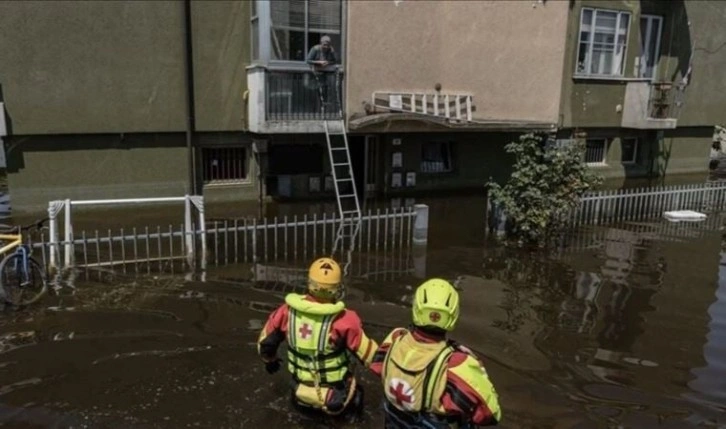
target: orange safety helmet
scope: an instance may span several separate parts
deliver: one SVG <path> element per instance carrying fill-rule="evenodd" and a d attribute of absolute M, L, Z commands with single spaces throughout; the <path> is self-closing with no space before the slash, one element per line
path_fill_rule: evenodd
<path fill-rule="evenodd" d="M 339 264 L 330 258 L 324 257 L 318 259 L 311 264 L 308 274 L 308 291 L 312 296 L 325 299 L 331 299 L 336 298 L 339 292 L 342 276 L 342 272 Z"/>

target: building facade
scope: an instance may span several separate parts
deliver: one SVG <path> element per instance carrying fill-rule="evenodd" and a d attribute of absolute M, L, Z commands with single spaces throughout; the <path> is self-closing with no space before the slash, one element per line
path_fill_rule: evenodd
<path fill-rule="evenodd" d="M 348 134 L 351 159 L 359 194 L 382 195 L 461 189 L 482 189 L 489 179 L 505 180 L 512 164 L 503 146 L 527 131 L 549 131 L 562 141 L 585 140 L 587 162 L 604 175 L 615 179 L 707 172 L 714 125 L 724 124 L 726 50 L 719 50 L 726 34 L 717 23 L 726 11 L 726 2 L 622 0 L 427 2 L 417 1 L 255 0 L 248 1 L 0 2 L 0 102 L 5 107 L 8 184 L 14 210 L 44 208 L 51 199 L 165 196 L 202 191 L 208 200 L 274 198 L 326 198 L 334 194 L 323 122 L 342 112 Z M 330 37 L 336 60 L 328 74 L 314 74 L 306 60 L 323 35 Z M 323 87 L 328 89 L 326 112 L 321 97 Z"/>
<path fill-rule="evenodd" d="M 568 48 L 564 64 L 564 80 L 559 131 L 560 137 L 584 140 L 587 146 L 586 161 L 606 177 L 624 178 L 707 172 L 709 150 L 712 143 L 714 127 L 725 122 L 726 93 L 722 76 L 726 63 L 726 51 L 718 51 L 726 36 L 717 24 L 726 12 L 726 3 L 704 1 L 601 1 L 579 0 L 570 3 L 570 15 L 567 33 Z"/>
<path fill-rule="evenodd" d="M 190 2 L 155 1 L 63 2 L 24 1 L 0 3 L 0 101 L 4 104 L 7 134 L 4 138 L 9 189 L 13 211 L 35 211 L 47 208 L 48 200 L 176 196 L 203 191 L 208 198 L 256 198 L 258 191 L 251 136 L 246 132 L 245 81 L 244 69 L 249 60 L 249 5 L 241 1 Z"/>

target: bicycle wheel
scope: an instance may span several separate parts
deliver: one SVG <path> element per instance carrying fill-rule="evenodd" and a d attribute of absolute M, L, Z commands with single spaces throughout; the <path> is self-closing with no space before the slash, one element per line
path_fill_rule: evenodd
<path fill-rule="evenodd" d="M 44 273 L 40 266 L 32 257 L 28 257 L 28 271 L 26 274 L 22 255 L 16 253 L 5 258 L 0 264 L 0 286 L 4 289 L 5 301 L 15 306 L 21 306 L 30 304 L 41 298 L 47 290 L 47 285 Z"/>

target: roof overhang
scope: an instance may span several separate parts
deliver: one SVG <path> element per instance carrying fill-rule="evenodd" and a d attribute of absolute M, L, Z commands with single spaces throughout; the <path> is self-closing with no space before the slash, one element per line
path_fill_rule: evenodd
<path fill-rule="evenodd" d="M 426 126 L 421 131 L 504 131 L 508 132 L 515 131 L 541 131 L 550 132 L 557 129 L 556 124 L 530 121 L 475 120 L 471 121 L 460 120 L 403 112 L 405 113 L 379 113 L 368 115 L 354 115 L 349 119 L 348 127 L 351 132 L 359 132 L 364 131 L 373 132 L 402 131 L 402 128 L 406 128 L 407 122 Z M 409 131 L 418 131 L 412 129 Z"/>

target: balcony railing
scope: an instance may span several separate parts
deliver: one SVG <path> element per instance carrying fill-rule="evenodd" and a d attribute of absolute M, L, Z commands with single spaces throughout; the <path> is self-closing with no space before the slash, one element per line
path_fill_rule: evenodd
<path fill-rule="evenodd" d="M 647 129 L 674 129 L 677 125 L 677 107 L 674 100 L 676 91 L 671 83 L 653 83 L 649 81 L 627 81 L 621 123 L 624 128 Z"/>
<path fill-rule="evenodd" d="M 270 121 L 313 121 L 342 119 L 341 104 L 342 73 L 338 71 L 317 73 L 303 70 L 266 70 L 265 75 L 265 120 Z"/>
<path fill-rule="evenodd" d="M 651 89 L 649 103 L 649 117 L 656 119 L 666 119 L 674 117 L 673 113 L 674 97 L 675 92 L 672 83 L 668 82 L 663 83 L 655 83 L 651 84 Z"/>

